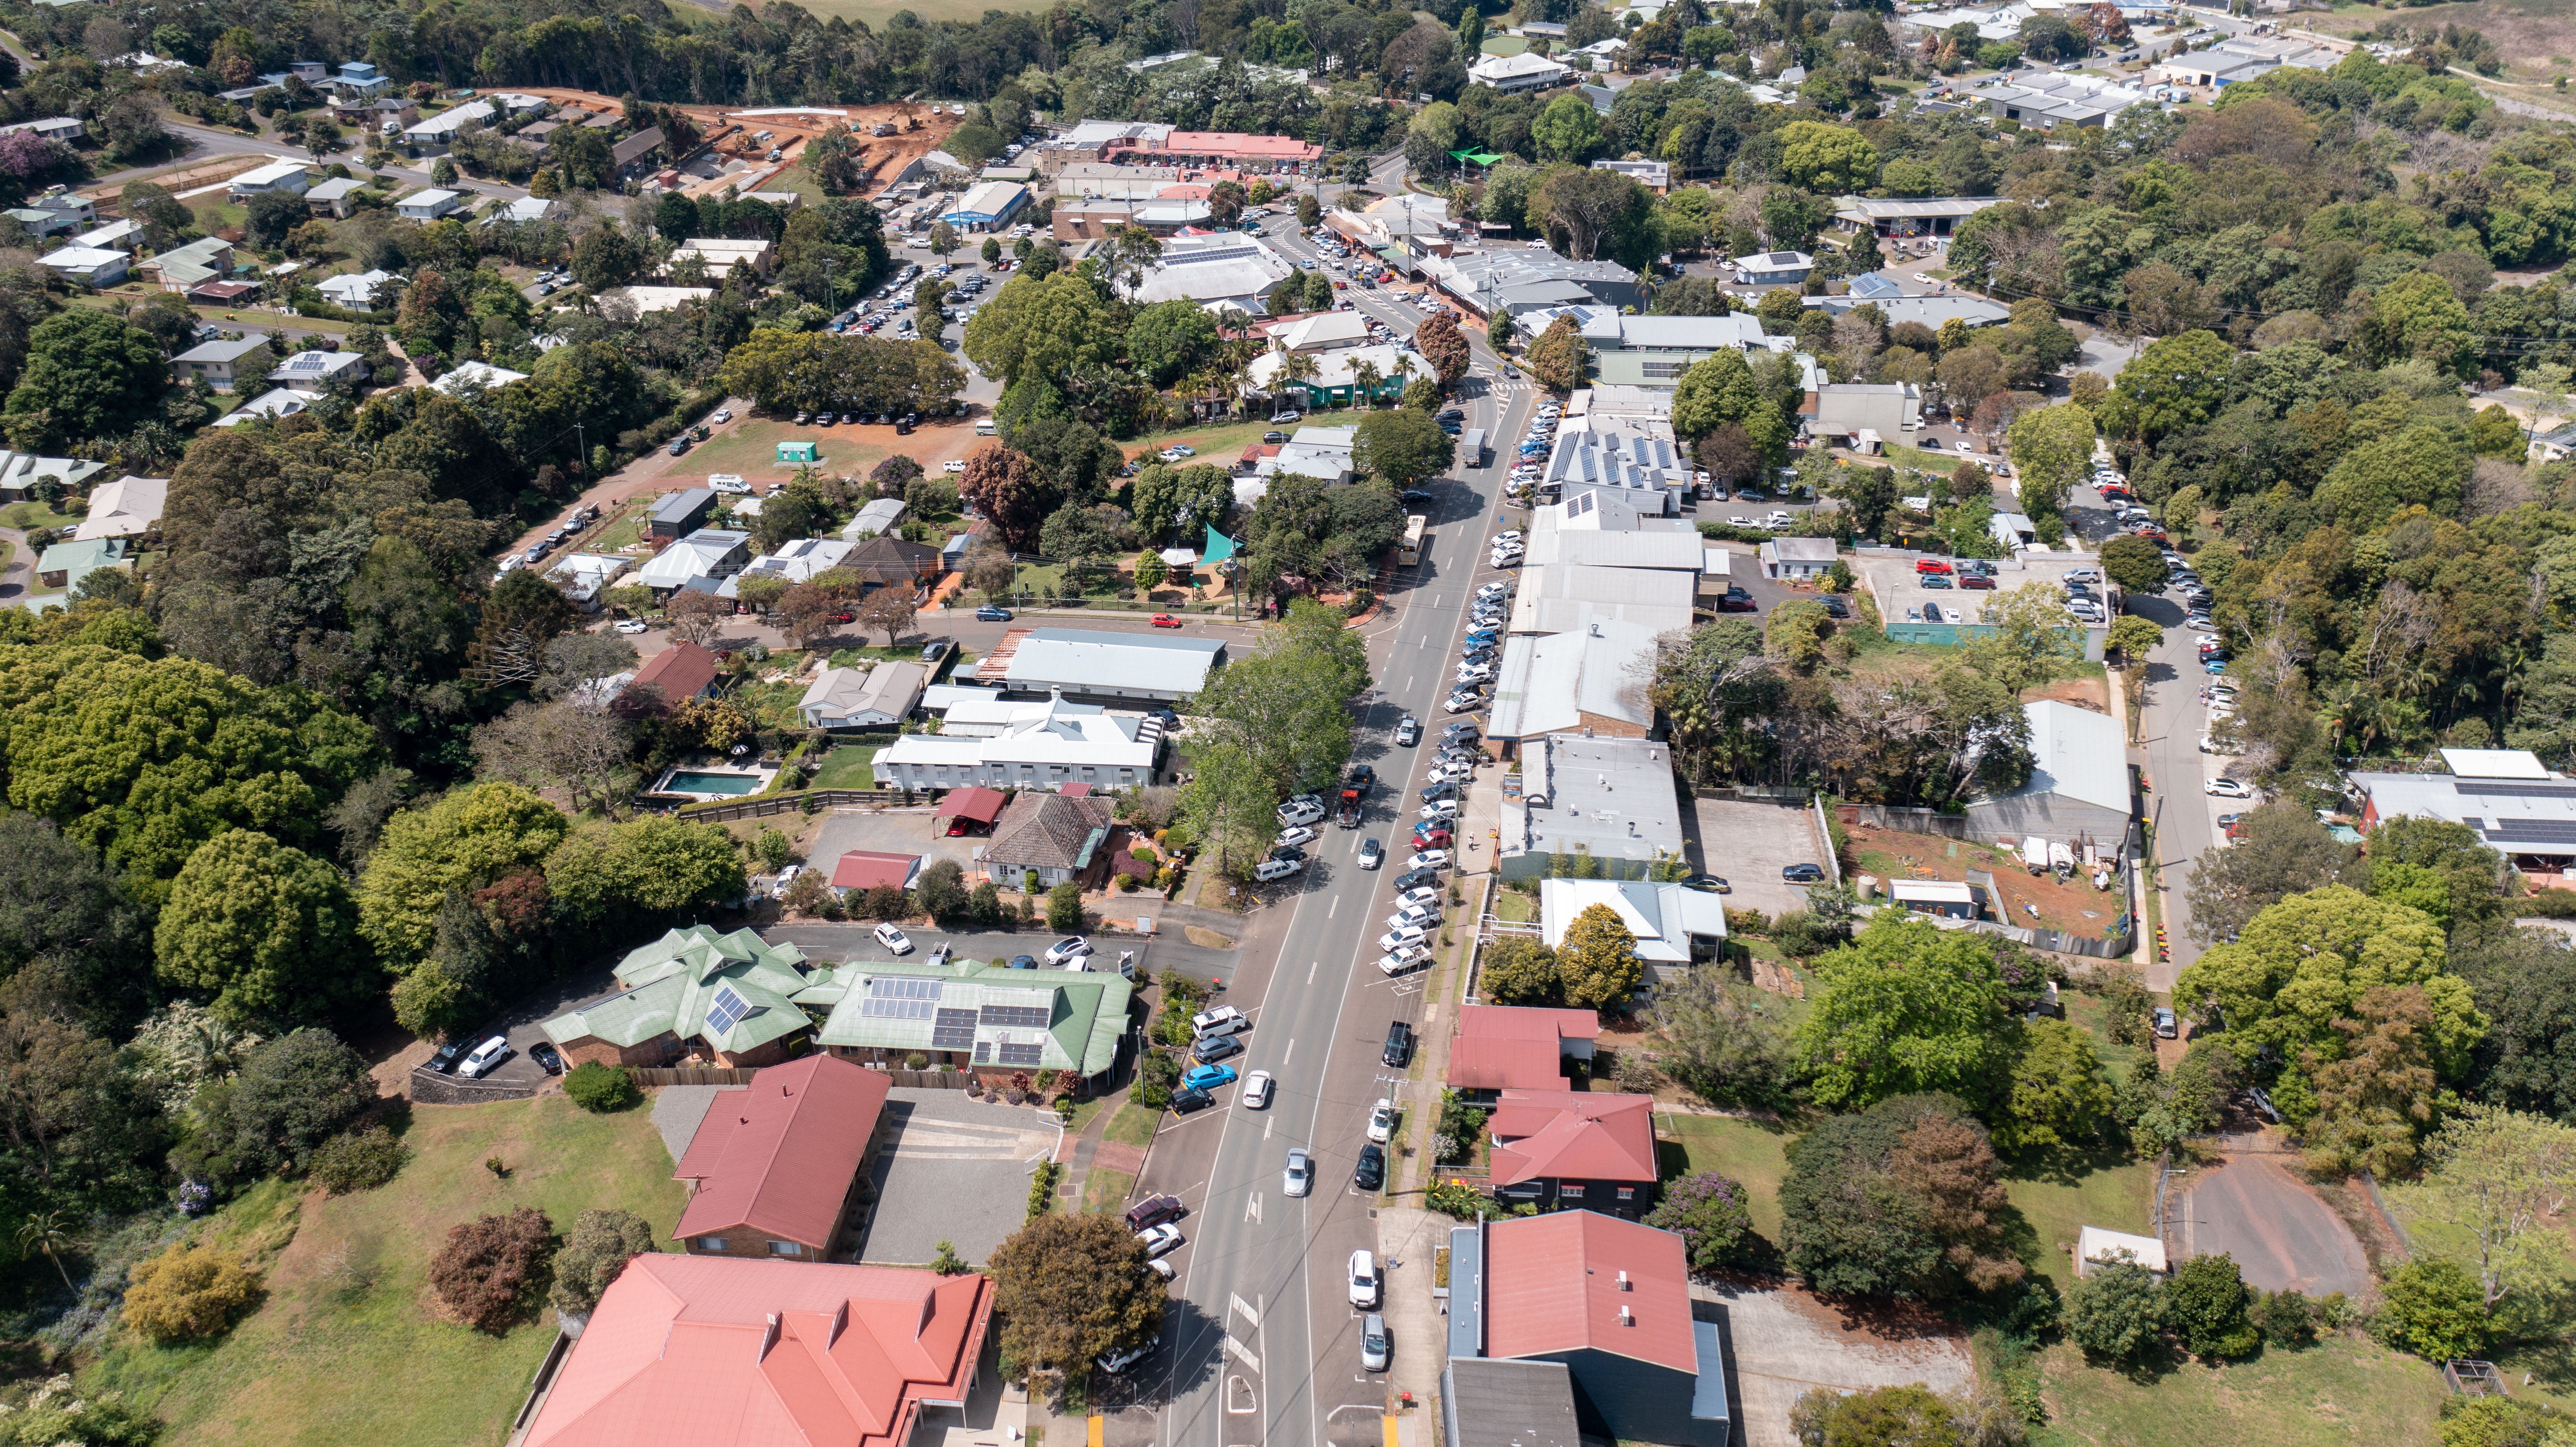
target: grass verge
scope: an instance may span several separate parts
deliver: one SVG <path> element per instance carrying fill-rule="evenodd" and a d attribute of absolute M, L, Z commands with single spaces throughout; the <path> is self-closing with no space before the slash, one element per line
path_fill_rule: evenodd
<path fill-rule="evenodd" d="M 1113 1213 L 1120 1210 L 1135 1186 L 1136 1176 L 1130 1173 L 1094 1167 L 1088 1172 L 1081 1210 L 1086 1213 Z"/>
<path fill-rule="evenodd" d="M 2149 1235 L 2154 1169 L 2152 1163 L 2072 1159 L 2043 1172 L 2035 1171 L 2008 1177 L 2004 1183 L 2011 1208 L 2021 1217 L 2021 1256 L 2029 1265 L 2052 1278 L 2062 1290 L 2072 1282 L 2072 1250 L 2081 1226 L 2092 1225 L 2133 1234 Z"/>

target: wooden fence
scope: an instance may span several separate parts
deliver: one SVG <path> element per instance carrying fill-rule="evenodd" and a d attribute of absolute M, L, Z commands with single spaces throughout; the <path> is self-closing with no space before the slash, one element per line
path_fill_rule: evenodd
<path fill-rule="evenodd" d="M 683 1085 L 690 1086 L 733 1086 L 750 1084 L 756 1072 L 751 1069 L 704 1067 L 648 1068 L 629 1067 L 629 1073 L 636 1085 L 646 1087 Z"/>
<path fill-rule="evenodd" d="M 676 811 L 679 816 L 694 822 L 719 822 L 803 812 L 808 808 L 901 804 L 907 796 L 901 791 L 838 789 L 818 789 L 767 795 L 741 801 L 685 805 Z"/>

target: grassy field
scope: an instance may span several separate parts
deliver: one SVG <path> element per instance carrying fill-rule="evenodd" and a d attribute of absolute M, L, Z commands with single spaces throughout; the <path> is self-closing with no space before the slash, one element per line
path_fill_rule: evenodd
<path fill-rule="evenodd" d="M 622 1208 L 639 1213 L 667 1234 L 685 1201 L 646 1109 L 593 1117 L 557 1097 L 465 1107 L 419 1107 L 407 1137 L 417 1156 L 393 1184 L 346 1198 L 306 1197 L 294 1235 L 268 1272 L 264 1306 L 214 1345 L 170 1350 L 130 1342 L 114 1348 L 84 1375 L 85 1390 L 127 1390 L 171 1424 L 165 1447 L 329 1447 L 360 1440 L 374 1447 L 496 1447 L 555 1333 L 551 1322 L 526 1321 L 497 1338 L 435 1319 L 426 1282 L 427 1262 L 451 1227 L 482 1215 L 534 1205 L 563 1232 L 583 1208 Z M 484 1169 L 493 1156 L 510 1167 L 505 1179 Z"/>
<path fill-rule="evenodd" d="M 1275 430 L 1293 433 L 1298 423 L 1273 428 L 1265 419 L 1245 422 L 1198 426 L 1152 435 L 1120 444 L 1130 458 L 1152 461 L 1158 452 L 1179 442 L 1196 448 L 1198 456 L 1182 461 L 1181 466 L 1201 464 L 1228 465 L 1245 447 L 1257 443 L 1265 432 Z M 1342 421 L 1357 422 L 1357 413 L 1345 418 L 1314 412 L 1306 420 L 1314 425 L 1336 425 Z"/>
<path fill-rule="evenodd" d="M 872 761 L 880 745 L 838 745 L 827 755 L 812 779 L 811 787 L 827 789 L 865 789 L 874 787 Z"/>
<path fill-rule="evenodd" d="M 793 476 L 798 465 L 776 461 L 776 445 L 782 441 L 815 441 L 822 461 L 817 465 L 835 475 L 863 472 L 888 455 L 886 449 L 842 435 L 839 428 L 796 427 L 787 421 L 748 417 L 726 428 L 711 440 L 699 445 L 674 465 L 675 482 L 684 481 L 687 474 L 730 473 L 765 481 L 783 481 Z"/>
<path fill-rule="evenodd" d="M 1502 35 L 1486 38 L 1481 45 L 1482 54 L 1507 57 L 1527 53 L 1529 41 L 1519 36 Z"/>
<path fill-rule="evenodd" d="M 1779 1123 L 1742 1118 L 1670 1113 L 1658 1115 L 1659 1128 L 1680 1138 L 1680 1163 L 1673 1162 L 1670 1147 L 1664 1149 L 1667 1176 L 1714 1171 L 1743 1183 L 1750 1191 L 1749 1205 L 1755 1229 L 1776 1244 L 1780 1239 L 1782 1219 L 1777 1196 L 1787 1169 L 1785 1149 L 1793 1134 Z"/>
<path fill-rule="evenodd" d="M 2508 82 L 2546 81 L 2561 73 L 2576 73 L 2576 5 L 2567 0 L 2477 0 L 2473 3 L 2441 4 L 2393 13 L 2366 5 L 2338 6 L 2331 15 L 2302 15 L 2300 24 L 2328 34 L 2354 34 L 2372 29 L 2384 21 L 2394 19 L 2421 33 L 2437 31 L 2447 24 L 2477 30 L 2496 43 L 2507 64 L 2502 79 Z"/>
<path fill-rule="evenodd" d="M 2064 1287 L 2072 1281 L 2072 1250 L 2081 1226 L 2092 1225 L 2135 1234 L 2149 1234 L 2154 1172 L 2149 1163 L 2073 1162 L 2068 1170 L 2006 1178 L 2005 1185 L 2011 1207 L 2021 1218 L 2019 1235 L 2023 1259 Z"/>
<path fill-rule="evenodd" d="M 52 509 L 40 501 L 24 500 L 0 507 L 0 525 L 18 529 L 50 528 L 59 529 L 79 522 L 83 515 L 63 512 Z"/>
<path fill-rule="evenodd" d="M 2396 1355 L 2358 1336 L 2344 1336 L 2302 1352 L 2267 1351 L 2254 1361 L 2214 1368 L 2190 1363 L 2147 1382 L 2084 1364 L 2079 1350 L 2061 1345 L 2042 1358 L 2051 1421 L 2031 1434 L 2032 1447 L 2070 1447 L 2115 1444 L 2126 1447 L 2224 1443 L 2231 1447 L 2339 1447 L 2343 1444 L 2431 1443 L 2444 1390 L 2435 1368 L 2422 1360 Z"/>

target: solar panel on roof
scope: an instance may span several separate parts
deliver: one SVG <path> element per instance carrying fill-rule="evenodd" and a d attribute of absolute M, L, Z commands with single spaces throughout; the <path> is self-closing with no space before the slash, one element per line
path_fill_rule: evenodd
<path fill-rule="evenodd" d="M 944 1050 L 967 1050 L 973 1045 L 977 1024 L 977 1012 L 973 1010 L 941 1008 L 936 1013 L 931 1043 L 932 1048 Z"/>
<path fill-rule="evenodd" d="M 869 981 L 867 996 L 861 1006 L 862 1018 L 930 1020 L 936 1015 L 941 982 L 935 979 L 911 977 L 877 977 Z"/>
<path fill-rule="evenodd" d="M 752 1011 L 752 1006 L 729 983 L 720 985 L 715 994 L 714 1003 L 707 1016 L 707 1028 L 720 1035 L 728 1032 Z"/>
<path fill-rule="evenodd" d="M 1034 1066 L 1042 1063 L 1042 1047 L 1037 1044 L 1005 1044 L 998 1045 L 995 1053 L 996 1063 L 1007 1065 L 1017 1065 Z"/>
<path fill-rule="evenodd" d="M 1051 1013 L 1047 1008 L 1031 1006 L 989 1005 L 982 1006 L 980 1013 L 981 1023 L 986 1027 L 1029 1027 L 1044 1028 L 1049 1022 Z"/>
<path fill-rule="evenodd" d="M 991 1054 L 992 1046 L 991 1042 L 977 1042 L 974 1047 L 973 1059 L 978 1063 L 989 1063 Z"/>
<path fill-rule="evenodd" d="M 2487 828 L 2486 837 L 2489 841 L 2558 844 L 2576 844 L 2576 820 L 2520 820 L 2499 822 Z"/>
<path fill-rule="evenodd" d="M 2456 792 L 2463 795 L 2497 798 L 2576 799 L 2576 784 L 2556 783 L 2526 783 L 2494 782 L 2463 779 L 2455 784 Z"/>

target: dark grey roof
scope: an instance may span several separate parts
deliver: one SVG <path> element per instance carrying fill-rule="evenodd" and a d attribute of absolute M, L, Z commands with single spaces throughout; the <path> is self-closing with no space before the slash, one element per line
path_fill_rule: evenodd
<path fill-rule="evenodd" d="M 713 503 L 715 495 L 711 488 L 691 488 L 666 495 L 655 505 L 650 515 L 652 522 L 685 522 Z"/>
<path fill-rule="evenodd" d="M 1443 1375 L 1442 1390 L 1446 1447 L 1581 1447 L 1569 1371 L 1563 1362 L 1453 1358 Z"/>

